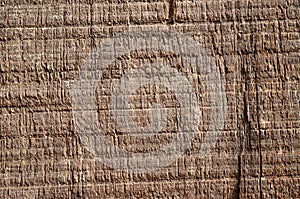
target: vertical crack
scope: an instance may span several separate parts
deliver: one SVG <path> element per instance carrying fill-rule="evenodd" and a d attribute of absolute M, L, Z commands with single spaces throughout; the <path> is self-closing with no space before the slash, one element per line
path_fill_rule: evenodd
<path fill-rule="evenodd" d="M 238 183 L 237 198 L 241 198 L 241 189 L 242 173 L 243 167 L 246 165 L 243 165 L 243 158 L 244 150 L 249 151 L 251 151 L 252 146 L 251 145 L 251 131 L 249 113 L 249 105 L 248 107 L 249 100 L 249 96 L 248 98 L 249 92 L 249 85 L 248 81 L 250 80 L 248 76 L 248 72 L 247 69 L 243 68 L 240 68 L 242 79 L 242 90 L 241 90 L 243 102 L 243 110 L 242 114 L 243 116 L 243 120 L 242 122 L 243 126 L 242 128 L 244 133 L 240 135 L 240 149 L 238 159 Z"/>
<path fill-rule="evenodd" d="M 260 199 L 264 198 L 262 196 L 262 151 L 261 134 L 260 117 L 259 112 L 260 114 L 259 105 L 259 90 L 257 78 L 257 73 L 255 70 L 255 81 L 256 97 L 256 108 L 257 120 L 259 135 L 259 154 L 260 164 L 259 181 L 260 195 Z"/>
<path fill-rule="evenodd" d="M 246 142 L 245 145 L 246 149 L 250 151 L 253 149 L 251 140 L 252 138 L 251 134 L 250 121 L 248 113 L 249 113 L 248 102 L 249 99 L 248 98 L 249 93 L 248 92 L 248 83 L 246 79 L 245 85 L 245 89 L 243 98 L 244 108 L 244 114 L 243 112 L 244 118 L 243 117 L 244 126 L 244 130 L 246 139 L 245 142 Z"/>
<path fill-rule="evenodd" d="M 176 0 L 169 0 L 169 9 L 168 24 L 174 24 L 176 20 Z"/>
<path fill-rule="evenodd" d="M 241 183 L 242 167 L 242 158 L 241 154 L 239 154 L 238 159 L 238 177 L 237 188 L 236 192 L 237 191 L 235 198 L 240 199 L 241 189 Z"/>
<path fill-rule="evenodd" d="M 90 0 L 89 2 L 90 6 L 90 32 L 91 46 L 92 48 L 96 46 L 96 44 L 95 40 L 96 40 L 94 31 L 93 29 L 94 23 L 93 18 L 94 20 L 94 2 L 95 4 L 94 0 Z"/>
<path fill-rule="evenodd" d="M 259 101 L 260 97 L 259 92 L 260 92 L 259 85 L 259 79 L 258 75 L 259 71 L 259 64 L 258 66 L 259 61 L 257 56 L 258 54 L 257 47 L 257 43 L 255 37 L 258 35 L 254 34 L 253 34 L 251 38 L 251 44 L 254 48 L 255 63 L 256 68 L 254 71 L 255 90 L 256 96 L 255 94 L 256 102 L 256 117 L 258 130 L 259 150 L 259 185 L 260 199 L 262 199 L 263 198 L 262 193 L 263 195 L 262 186 L 262 172 L 263 168 L 262 161 L 262 134 L 260 122 L 261 121 L 260 114 L 260 105 Z"/>

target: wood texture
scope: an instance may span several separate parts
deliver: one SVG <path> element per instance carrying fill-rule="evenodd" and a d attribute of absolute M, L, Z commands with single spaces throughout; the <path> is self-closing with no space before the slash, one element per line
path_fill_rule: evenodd
<path fill-rule="evenodd" d="M 300 2 L 296 0 L 239 0 L 234 1 L 188 0 L 125 0 L 57 0 L 1 0 L 0 7 L 0 198 L 296 198 L 300 198 L 300 172 L 299 168 L 300 154 L 300 17 Z M 103 40 L 123 31 L 133 29 L 140 26 L 160 26 L 192 36 L 214 58 L 224 80 L 227 100 L 226 119 L 222 135 L 210 153 L 203 158 L 199 158 L 197 152 L 201 146 L 201 136 L 196 137 L 192 148 L 171 165 L 154 173 L 142 174 L 129 173 L 108 168 L 96 160 L 82 144 L 74 126 L 72 115 L 73 102 L 65 82 L 74 80 L 84 61 L 92 50 L 98 46 Z M 151 60 L 144 55 L 134 55 L 130 63 L 137 63 Z M 148 144 L 134 143 L 138 147 L 134 150 L 149 150 Z M 119 135 L 120 145 L 126 148 L 129 141 Z M 154 91 L 150 89 L 149 99 L 153 100 Z M 203 130 L 208 120 L 203 115 Z M 167 142 L 169 137 L 161 137 L 163 143 Z M 147 122 L 147 118 L 141 117 L 139 122 Z M 176 102 L 168 101 L 172 106 L 176 106 Z M 118 66 L 123 67 L 122 58 Z M 164 56 L 160 59 L 173 59 Z"/>

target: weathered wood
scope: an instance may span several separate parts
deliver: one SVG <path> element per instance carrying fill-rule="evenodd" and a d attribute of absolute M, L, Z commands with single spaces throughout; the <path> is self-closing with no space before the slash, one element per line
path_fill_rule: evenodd
<path fill-rule="evenodd" d="M 58 1 L 34 0 L 2 0 L 0 4 L 0 198 L 266 198 L 300 198 L 299 146 L 300 130 L 300 3 L 296 0 L 256 0 L 223 1 L 200 0 L 172 0 L 168 1 L 156 0 L 141 1 L 63 0 Z M 204 157 L 199 157 L 199 153 L 209 126 L 212 107 L 208 97 L 210 93 L 204 81 L 205 75 L 197 73 L 193 67 L 183 63 L 176 55 L 158 51 L 148 51 L 130 52 L 120 57 L 104 73 L 102 84 L 95 89 L 100 96 L 97 102 L 100 126 L 105 132 L 108 138 L 122 148 L 135 153 L 157 150 L 172 140 L 177 131 L 178 122 L 177 117 L 181 108 L 174 93 L 163 86 L 144 86 L 135 92 L 131 102 L 131 108 L 138 111 L 132 113 L 133 120 L 141 126 L 147 126 L 150 122 L 149 115 L 150 103 L 162 103 L 168 107 L 167 127 L 159 135 L 144 139 L 139 139 L 120 130 L 111 113 L 110 92 L 111 86 L 127 71 L 142 64 L 158 63 L 171 65 L 188 79 L 197 90 L 201 115 L 199 130 L 190 148 L 172 164 L 157 171 L 149 173 L 132 173 L 113 169 L 102 164 L 82 141 L 74 123 L 74 103 L 69 86 L 77 77 L 90 53 L 104 41 L 111 38 L 118 33 L 143 27 L 156 27 L 156 26 L 194 38 L 214 61 L 220 73 L 225 89 L 227 105 L 225 123 L 219 139 Z"/>

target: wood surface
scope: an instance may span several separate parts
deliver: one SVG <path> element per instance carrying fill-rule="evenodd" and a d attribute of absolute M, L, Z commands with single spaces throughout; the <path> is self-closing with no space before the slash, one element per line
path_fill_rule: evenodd
<path fill-rule="evenodd" d="M 300 25 L 300 0 L 169 0 L 57 0 L 1 0 L 0 7 L 0 198 L 182 198 L 280 198 L 293 199 L 300 198 Z M 82 143 L 74 124 L 73 115 L 74 103 L 66 82 L 75 80 L 80 70 L 91 51 L 99 46 L 105 40 L 119 33 L 137 28 L 151 26 L 164 28 L 187 35 L 195 39 L 215 62 L 219 70 L 224 83 L 227 103 L 225 123 L 219 139 L 205 157 L 199 157 L 198 152 L 203 141 L 201 132 L 194 140 L 192 147 L 173 163 L 166 167 L 151 173 L 132 173 L 107 167 L 96 159 Z M 157 150 L 171 139 L 176 130 L 176 120 L 169 118 L 171 127 L 159 137 L 153 138 L 159 140 L 134 141 L 117 131 L 112 118 L 105 118 L 107 113 L 100 110 L 110 111 L 103 97 L 99 104 L 99 122 L 112 140 L 116 139 L 119 145 L 127 150 L 139 151 Z M 146 101 L 167 102 L 172 108 L 177 106 L 170 92 L 164 88 L 149 87 L 137 91 L 137 96 L 144 96 Z M 131 52 L 130 57 L 121 57 L 110 71 L 122 71 L 134 64 L 151 62 L 151 57 L 142 52 Z M 200 130 L 205 133 L 209 120 L 210 102 L 204 100 L 208 90 L 201 83 L 193 82 L 202 88 L 203 100 L 200 105 L 203 113 Z M 173 56 L 151 53 L 155 58 L 176 65 L 181 64 Z M 149 107 L 142 104 L 140 113 L 135 121 L 141 125 L 148 122 L 147 112 L 142 112 Z M 116 75 L 107 74 L 107 81 L 120 78 Z M 157 92 L 162 95 L 156 98 Z M 128 144 L 134 145 L 133 150 Z"/>

